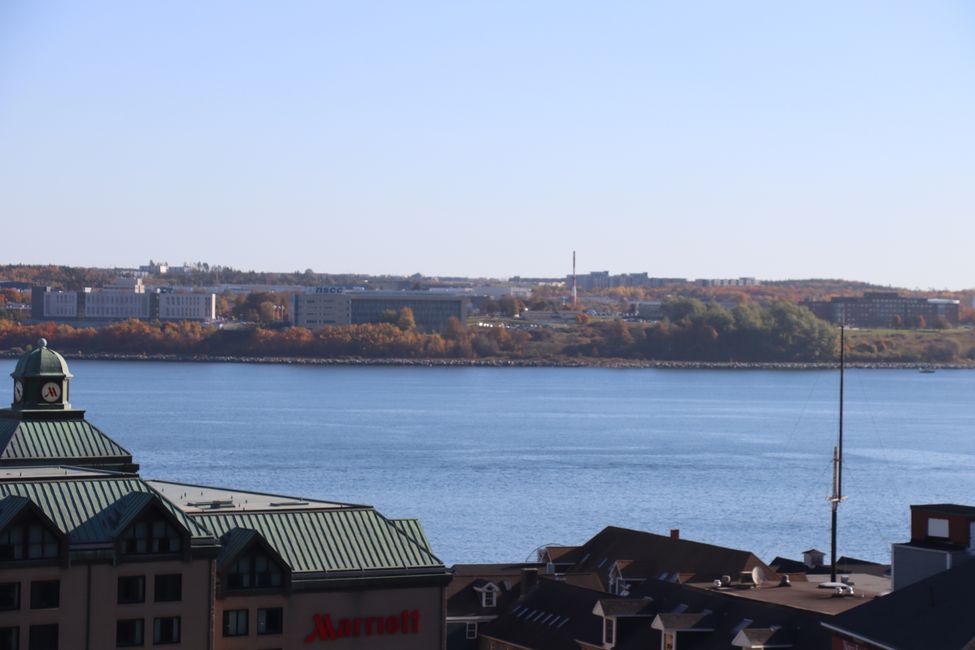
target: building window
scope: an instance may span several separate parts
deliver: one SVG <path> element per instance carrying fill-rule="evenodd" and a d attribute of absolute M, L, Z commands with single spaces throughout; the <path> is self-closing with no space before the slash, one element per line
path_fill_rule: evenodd
<path fill-rule="evenodd" d="M 117 595 L 117 603 L 122 604 L 141 603 L 145 602 L 145 576 L 121 576 L 118 578 Z"/>
<path fill-rule="evenodd" d="M 59 580 L 51 580 L 47 581 L 35 581 L 31 583 L 30 596 L 30 609 L 50 609 L 59 607 L 60 584 Z"/>
<path fill-rule="evenodd" d="M 928 537 L 945 538 L 949 538 L 949 521 L 946 519 L 930 518 L 928 521 Z"/>
<path fill-rule="evenodd" d="M 154 579 L 154 602 L 171 602 L 180 601 L 182 596 L 182 574 L 164 574 L 162 575 L 156 575 Z"/>
<path fill-rule="evenodd" d="M 16 582 L 0 583 L 0 610 L 7 611 L 20 609 L 20 583 Z M 4 647 L 0 645 L 0 650 Z"/>
<path fill-rule="evenodd" d="M 257 634 L 262 635 L 279 634 L 283 633 L 283 610 L 280 608 L 262 608 L 257 610 Z"/>
<path fill-rule="evenodd" d="M 0 533 L 0 560 L 33 560 L 58 558 L 59 553 L 59 546 L 57 538 L 46 528 L 38 524 L 10 526 Z"/>
<path fill-rule="evenodd" d="M 227 588 L 236 589 L 275 588 L 282 586 L 283 576 L 281 569 L 267 554 L 260 552 L 254 552 L 239 557 L 232 565 L 227 575 Z"/>
<path fill-rule="evenodd" d="M 248 610 L 243 609 L 237 610 L 228 610 L 223 612 L 223 637 L 247 636 L 249 632 Z"/>
<path fill-rule="evenodd" d="M 482 606 L 486 608 L 492 608 L 496 606 L 496 602 L 497 594 L 493 589 L 485 589 L 482 593 Z"/>
<path fill-rule="evenodd" d="M 153 634 L 153 645 L 176 644 L 180 642 L 180 617 L 165 617 L 154 619 Z"/>
<path fill-rule="evenodd" d="M 139 521 L 129 528 L 123 539 L 123 553 L 136 555 L 147 554 L 158 554 L 179 553 L 182 548 L 182 538 L 177 530 L 167 522 L 161 519 Z"/>
<path fill-rule="evenodd" d="M 132 647 L 144 645 L 144 619 L 127 619 L 117 621 L 116 634 L 116 647 Z"/>
<path fill-rule="evenodd" d="M 44 625 L 31 625 L 29 631 L 28 650 L 58 650 L 59 646 L 59 628 L 57 624 L 48 624 Z"/>
<path fill-rule="evenodd" d="M 477 638 L 477 627 L 478 627 L 476 622 L 467 622 L 466 625 L 466 629 L 465 638 L 469 640 Z"/>
<path fill-rule="evenodd" d="M 19 627 L 2 627 L 0 630 L 0 650 L 19 650 Z"/>
<path fill-rule="evenodd" d="M 615 644 L 615 619 L 609 618 L 604 618 L 604 644 L 611 646 Z"/>

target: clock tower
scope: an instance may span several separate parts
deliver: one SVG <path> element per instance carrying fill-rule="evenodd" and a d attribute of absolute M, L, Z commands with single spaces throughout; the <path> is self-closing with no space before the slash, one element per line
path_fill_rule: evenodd
<path fill-rule="evenodd" d="M 0 408 L 0 467 L 40 465 L 51 466 L 93 467 L 112 471 L 137 472 L 139 466 L 133 462 L 131 454 L 85 418 L 85 410 L 73 408 L 69 401 L 69 382 L 73 377 L 63 356 L 48 347 L 47 341 L 41 337 L 33 349 L 20 357 L 11 376 L 13 380 L 13 400 L 9 408 Z"/>
<path fill-rule="evenodd" d="M 18 411 L 33 410 L 55 411 L 60 410 L 70 410 L 71 406 L 68 400 L 68 390 L 69 382 L 72 377 L 65 360 L 60 354 L 47 347 L 47 340 L 40 338 L 34 349 L 20 358 L 14 371 L 11 376 L 14 380 L 12 410 Z"/>

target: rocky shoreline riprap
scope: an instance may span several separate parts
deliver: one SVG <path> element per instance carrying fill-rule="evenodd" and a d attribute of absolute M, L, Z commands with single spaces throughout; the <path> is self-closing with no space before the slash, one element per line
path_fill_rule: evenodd
<path fill-rule="evenodd" d="M 475 359 L 438 359 L 341 357 L 337 358 L 276 357 L 272 356 L 237 356 L 162 354 L 77 353 L 66 350 L 65 355 L 75 360 L 191 362 L 246 363 L 298 365 L 349 366 L 442 367 L 508 367 L 607 368 L 633 369 L 642 368 L 675 369 L 769 369 L 800 370 L 837 368 L 837 363 L 798 362 L 728 362 L 672 361 L 557 357 L 529 359 L 485 358 Z M 909 362 L 848 362 L 846 367 L 868 369 L 970 369 L 975 368 L 973 364 L 943 363 L 937 364 Z M 17 358 L 20 353 L 12 351 L 1 351 L 0 358 Z"/>

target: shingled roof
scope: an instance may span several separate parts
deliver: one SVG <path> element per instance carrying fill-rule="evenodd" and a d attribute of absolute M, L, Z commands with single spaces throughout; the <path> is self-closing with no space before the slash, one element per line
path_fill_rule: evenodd
<path fill-rule="evenodd" d="M 542 579 L 527 594 L 523 594 L 508 612 L 494 621 L 484 626 L 480 636 L 513 644 L 518 647 L 551 650 L 579 650 L 579 641 L 602 645 L 603 618 L 593 615 L 594 605 L 607 595 L 603 592 L 577 587 L 558 581 Z"/>
<path fill-rule="evenodd" d="M 661 628 L 678 631 L 678 647 L 690 646 L 697 650 L 728 650 L 736 638 L 742 643 L 739 647 L 774 647 L 778 644 L 786 644 L 794 650 L 815 650 L 829 646 L 830 633 L 819 623 L 830 618 L 829 614 L 739 597 L 736 593 L 650 579 L 637 587 L 629 598 L 613 598 L 602 592 L 574 586 L 558 580 L 542 578 L 534 588 L 524 594 L 497 620 L 483 627 L 480 635 L 518 647 L 536 650 L 592 648 L 603 648 L 604 617 L 615 617 L 615 650 L 644 650 L 661 646 Z"/>
<path fill-rule="evenodd" d="M 602 581 L 603 588 L 608 588 L 610 570 L 615 562 L 622 562 L 623 575 L 628 578 L 655 579 L 665 576 L 670 579 L 677 577 L 682 581 L 710 581 L 725 575 L 737 576 L 741 571 L 749 571 L 756 567 L 762 568 L 768 578 L 774 578 L 775 573 L 751 552 L 624 528 L 608 526 L 584 544 L 561 557 L 559 562 L 572 562 L 572 567 L 565 573 L 597 573 Z"/>

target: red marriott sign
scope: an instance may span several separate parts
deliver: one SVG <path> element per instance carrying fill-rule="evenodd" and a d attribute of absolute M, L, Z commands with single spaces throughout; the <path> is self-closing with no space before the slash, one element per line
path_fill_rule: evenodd
<path fill-rule="evenodd" d="M 420 622 L 420 610 L 403 610 L 399 615 L 356 617 L 346 617 L 333 620 L 330 614 L 315 614 L 313 621 L 314 628 L 304 639 L 304 644 L 310 644 L 316 641 L 333 641 L 345 638 L 418 634 Z"/>

